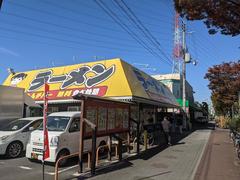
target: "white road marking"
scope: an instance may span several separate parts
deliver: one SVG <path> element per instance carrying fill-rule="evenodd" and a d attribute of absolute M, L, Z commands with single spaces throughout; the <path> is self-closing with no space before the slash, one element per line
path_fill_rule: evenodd
<path fill-rule="evenodd" d="M 57 172 L 60 173 L 61 173 L 74 168 L 78 167 L 80 165 L 77 165 L 73 166 L 63 169 Z M 48 175 L 55 175 L 55 172 L 47 172 Z"/>
<path fill-rule="evenodd" d="M 25 166 L 19 166 L 19 168 L 27 170 L 31 170 L 32 168 Z"/>

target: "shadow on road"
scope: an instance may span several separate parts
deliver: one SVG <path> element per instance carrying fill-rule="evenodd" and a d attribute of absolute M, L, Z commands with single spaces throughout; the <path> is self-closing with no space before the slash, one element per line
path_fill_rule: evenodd
<path fill-rule="evenodd" d="M 149 160 L 150 159 L 167 148 L 169 147 L 169 146 L 165 144 L 163 135 L 161 135 L 159 139 L 160 139 L 160 142 L 157 143 L 160 145 L 147 149 L 148 150 L 142 152 L 138 155 L 133 156 L 129 157 L 122 161 L 121 162 L 113 163 L 102 168 L 98 168 L 96 171 L 96 175 L 94 176 L 99 176 L 99 175 L 115 171 L 122 169 L 127 168 L 133 165 L 132 161 L 139 159 L 145 160 Z M 214 130 L 215 128 L 215 124 L 213 123 L 209 123 L 207 124 L 194 124 L 194 127 L 192 131 L 185 131 L 183 134 L 175 133 L 172 134 L 172 146 L 176 146 L 178 145 L 185 144 L 185 142 L 180 141 L 192 133 L 197 130 L 210 129 Z M 150 176 L 151 177 L 136 177 L 137 180 L 142 180 L 157 176 L 163 174 L 170 173 L 172 172 L 163 172 L 158 174 Z M 92 177 L 89 172 L 88 174 L 81 176 L 78 178 L 79 180 L 91 178 L 89 177 Z"/>

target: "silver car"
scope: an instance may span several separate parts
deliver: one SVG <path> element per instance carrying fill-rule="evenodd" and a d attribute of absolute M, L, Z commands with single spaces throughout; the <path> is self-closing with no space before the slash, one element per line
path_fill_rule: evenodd
<path fill-rule="evenodd" d="M 14 158 L 19 157 L 22 153 L 22 152 L 26 150 L 26 145 L 28 141 L 31 132 L 37 128 L 38 128 L 41 123 L 42 123 L 43 119 L 42 117 L 30 117 L 26 118 L 23 118 L 15 120 L 7 124 L 0 129 L 0 155 L 6 155 L 10 158 Z"/>

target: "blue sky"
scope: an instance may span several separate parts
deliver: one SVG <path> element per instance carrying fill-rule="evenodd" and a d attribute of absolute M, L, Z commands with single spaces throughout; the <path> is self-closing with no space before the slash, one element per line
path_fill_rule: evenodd
<path fill-rule="evenodd" d="M 93 61 L 96 59 L 101 59 L 119 57 L 150 74 L 163 74 L 172 72 L 172 65 L 168 61 L 172 59 L 174 20 L 174 10 L 172 1 L 168 0 L 124 0 L 131 9 L 141 21 L 160 43 L 163 54 L 152 47 L 154 51 L 158 51 L 158 57 L 154 56 L 140 45 L 105 13 L 93 0 L 5 0 L 0 13 L 0 84 L 8 75 L 7 68 L 11 67 L 17 72 L 40 68 L 65 65 Z M 240 59 L 240 37 L 225 36 L 220 34 L 214 35 L 209 35 L 205 26 L 200 20 L 193 22 L 187 22 L 188 35 L 187 36 L 187 45 L 193 58 L 198 61 L 197 67 L 190 64 L 187 65 L 187 79 L 193 87 L 195 92 L 195 99 L 201 101 L 209 99 L 210 93 L 207 87 L 208 81 L 203 78 L 208 68 L 215 64 Z M 136 27 L 129 23 L 126 17 L 116 5 L 110 0 L 104 0 L 104 2 L 134 33 L 139 33 Z M 148 69 L 143 65 L 148 64 Z M 141 36 L 144 42 L 147 40 Z"/>

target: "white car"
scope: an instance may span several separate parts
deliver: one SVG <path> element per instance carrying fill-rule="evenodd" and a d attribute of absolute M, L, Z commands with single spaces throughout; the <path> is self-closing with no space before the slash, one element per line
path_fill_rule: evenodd
<path fill-rule="evenodd" d="M 70 154 L 79 152 L 80 120 L 80 112 L 57 112 L 49 115 L 47 121 L 48 134 L 49 144 L 50 157 L 44 161 L 51 162 L 56 162 L 58 158 L 62 157 L 62 156 Z M 27 145 L 26 153 L 26 157 L 30 160 L 42 160 L 43 152 L 43 134 L 42 125 L 36 131 L 32 132 L 29 141 Z M 86 151 L 91 149 L 91 145 L 92 139 L 88 139 L 84 141 L 84 150 Z M 98 137 L 97 140 L 97 146 L 106 144 L 107 140 L 107 137 Z M 67 161 L 61 161 L 62 166 Z"/>
<path fill-rule="evenodd" d="M 43 118 L 41 117 L 29 117 L 27 118 L 18 119 L 13 121 L 12 121 L 4 126 L 0 129 L 0 155 L 6 155 L 10 158 L 15 158 L 21 155 L 23 151 L 25 151 L 28 140 L 31 132 L 37 128 L 39 127 L 39 126 L 42 122 Z"/>

